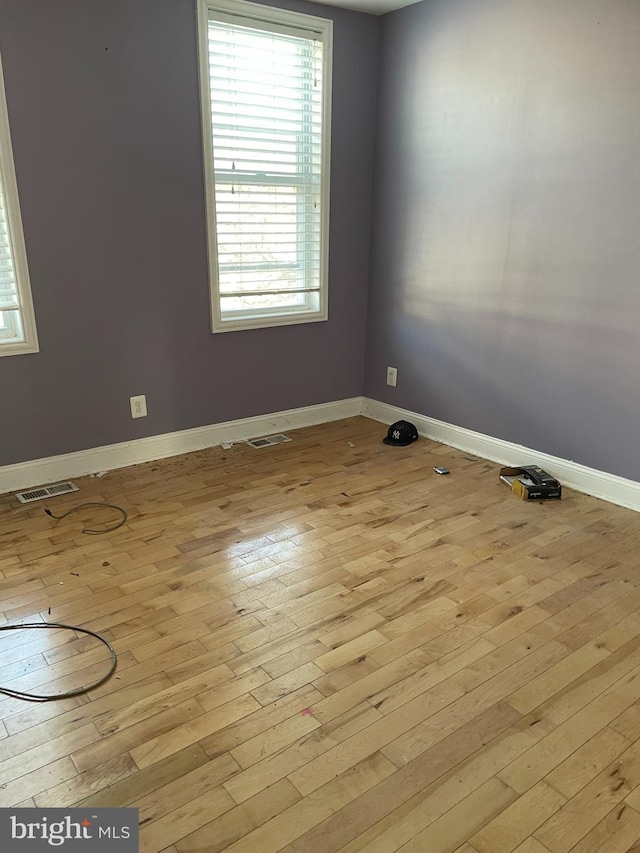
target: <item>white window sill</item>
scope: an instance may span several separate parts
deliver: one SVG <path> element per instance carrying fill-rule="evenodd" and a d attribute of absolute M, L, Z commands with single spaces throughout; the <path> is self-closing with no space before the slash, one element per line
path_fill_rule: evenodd
<path fill-rule="evenodd" d="M 269 316 L 244 317 L 222 320 L 214 318 L 211 330 L 215 333 L 263 328 L 267 328 L 300 324 L 323 322 L 328 319 L 327 312 L 309 312 L 297 314 L 285 314 Z"/>

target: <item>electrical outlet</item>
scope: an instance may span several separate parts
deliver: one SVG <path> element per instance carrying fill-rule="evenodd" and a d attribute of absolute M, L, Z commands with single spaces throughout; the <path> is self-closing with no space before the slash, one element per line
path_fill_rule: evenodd
<path fill-rule="evenodd" d="M 138 418 L 147 416 L 147 408 L 145 395 L 130 397 L 131 414 L 132 418 Z"/>
<path fill-rule="evenodd" d="M 394 387 L 396 387 L 397 383 L 397 372 L 398 374 L 397 368 L 391 367 L 387 367 L 387 385 Z"/>

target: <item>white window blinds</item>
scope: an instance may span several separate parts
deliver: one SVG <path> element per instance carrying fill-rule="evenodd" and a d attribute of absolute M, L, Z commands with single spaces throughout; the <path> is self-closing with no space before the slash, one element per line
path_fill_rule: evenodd
<path fill-rule="evenodd" d="M 0 176 L 0 340 L 13 339 L 17 341 L 24 341 L 24 334 L 19 313 L 20 308 L 9 228 L 8 217 L 6 209 L 5 194 L 1 173 Z"/>
<path fill-rule="evenodd" d="M 37 352 L 38 346 L 30 288 L 27 262 L 14 167 L 2 68 L 0 61 L 0 356 L 31 352 Z"/>
<path fill-rule="evenodd" d="M 328 174 L 325 118 L 327 98 L 325 75 L 326 44 L 322 32 L 314 32 L 210 10 L 207 29 L 215 233 L 214 274 L 214 325 L 240 327 L 248 318 L 255 325 L 271 325 L 268 318 L 277 318 L 279 322 L 297 322 L 296 317 L 323 319 L 326 297 Z"/>

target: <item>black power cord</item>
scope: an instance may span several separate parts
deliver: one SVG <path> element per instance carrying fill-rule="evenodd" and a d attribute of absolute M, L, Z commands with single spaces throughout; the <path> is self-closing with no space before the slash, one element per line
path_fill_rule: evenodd
<path fill-rule="evenodd" d="M 68 625 L 60 623 L 27 623 L 18 625 L 0 626 L 0 631 L 12 631 L 26 629 L 47 629 L 54 628 L 65 629 L 86 634 L 94 637 L 101 641 L 108 649 L 111 656 L 110 668 L 106 674 L 89 685 L 58 694 L 50 695 L 42 695 L 23 692 L 0 686 L 0 693 L 15 698 L 29 701 L 42 702 L 60 700 L 84 694 L 107 681 L 116 669 L 117 663 L 117 657 L 113 646 L 101 635 L 88 629 Z"/>
<path fill-rule="evenodd" d="M 0 631 L 14 631 L 26 629 L 65 629 L 95 637 L 108 648 L 110 655 L 110 665 L 107 673 L 87 686 L 53 695 L 43 695 L 24 692 L 0 686 L 0 693 L 15 698 L 28 701 L 41 702 L 60 700 L 84 694 L 107 681 L 116 669 L 117 663 L 117 655 L 112 645 L 101 635 L 89 629 L 58 623 L 27 623 L 9 626 L 0 626 Z M 126 511 L 119 506 L 104 502 L 87 502 L 79 505 L 58 516 L 54 515 L 47 507 L 44 512 L 56 520 L 63 519 L 85 507 L 97 507 L 114 509 L 122 514 L 121 520 L 113 526 L 99 530 L 91 528 L 83 528 L 83 533 L 97 535 L 113 532 L 125 524 L 128 516 Z"/>
<path fill-rule="evenodd" d="M 121 507 L 105 502 L 89 502 L 78 505 L 61 515 L 54 515 L 49 508 L 45 508 L 45 513 L 56 520 L 60 520 L 86 507 L 98 507 L 114 509 L 122 514 L 121 520 L 113 526 L 102 529 L 83 528 L 82 532 L 86 534 L 93 534 L 97 535 L 101 534 L 110 533 L 118 529 L 126 523 L 127 519 L 127 512 Z"/>

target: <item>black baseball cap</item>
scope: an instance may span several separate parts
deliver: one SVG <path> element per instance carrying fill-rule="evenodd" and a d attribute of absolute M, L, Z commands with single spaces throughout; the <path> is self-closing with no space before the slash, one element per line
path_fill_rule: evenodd
<path fill-rule="evenodd" d="M 400 420 L 389 427 L 387 435 L 383 440 L 384 443 L 393 446 L 406 446 L 410 444 L 418 438 L 418 432 L 414 424 L 404 420 Z"/>

